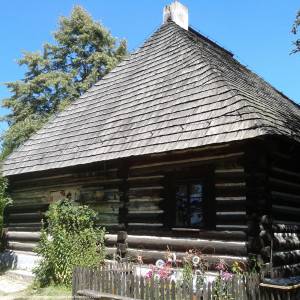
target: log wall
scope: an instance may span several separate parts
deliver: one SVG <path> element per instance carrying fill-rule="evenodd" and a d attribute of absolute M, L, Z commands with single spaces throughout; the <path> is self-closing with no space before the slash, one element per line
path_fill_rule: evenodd
<path fill-rule="evenodd" d="M 274 269 L 274 276 L 288 276 L 300 274 L 300 154 L 300 146 L 286 142 L 282 142 L 273 147 L 270 156 L 270 169 L 269 186 L 271 198 L 271 208 L 273 223 L 272 230 L 273 238 L 272 261 Z"/>
<path fill-rule="evenodd" d="M 17 176 L 10 178 L 10 189 L 15 204 L 8 210 L 7 225 L 8 248 L 27 251 L 33 248 L 38 238 L 33 233 L 39 229 L 41 219 L 48 204 L 62 197 L 68 197 L 73 200 L 89 205 L 100 213 L 100 224 L 106 227 L 109 232 L 107 242 L 109 253 L 116 251 L 116 232 L 125 229 L 128 233 L 128 253 L 132 256 L 141 255 L 149 260 L 164 256 L 164 252 L 168 248 L 182 255 L 186 250 L 197 247 L 214 262 L 219 256 L 230 262 L 236 259 L 246 260 L 249 250 L 249 243 L 256 239 L 259 234 L 256 208 L 258 204 L 266 211 L 268 204 L 263 183 L 258 184 L 265 173 L 258 168 L 253 168 L 253 162 L 249 162 L 249 143 L 240 142 L 233 145 L 227 144 L 188 151 L 177 151 L 167 154 L 160 154 L 134 159 L 115 161 L 104 164 L 96 164 L 80 168 L 48 172 L 30 176 Z M 172 180 L 178 174 L 192 174 L 205 180 L 205 196 L 208 200 L 206 204 L 206 229 L 176 228 L 173 223 L 175 203 L 174 194 L 172 190 Z M 44 209 L 37 208 L 40 204 Z"/>
<path fill-rule="evenodd" d="M 6 210 L 6 223 L 7 249 L 23 251 L 31 251 L 36 245 L 38 239 L 35 233 L 39 231 L 41 227 L 41 222 L 50 203 L 59 199 L 67 197 L 71 200 L 90 205 L 94 209 L 100 213 L 99 223 L 110 230 L 118 230 L 121 225 L 119 223 L 119 211 L 121 206 L 119 189 L 121 180 L 119 176 L 117 168 L 109 168 L 107 169 L 102 166 L 102 170 L 90 171 L 82 171 L 74 173 L 59 174 L 35 177 L 31 178 L 22 177 L 17 180 L 10 179 L 10 193 L 13 200 L 13 205 Z"/>

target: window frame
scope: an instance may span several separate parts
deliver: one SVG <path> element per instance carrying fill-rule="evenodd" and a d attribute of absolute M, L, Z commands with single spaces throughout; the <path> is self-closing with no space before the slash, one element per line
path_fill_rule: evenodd
<path fill-rule="evenodd" d="M 176 189 L 180 186 L 186 186 L 187 188 L 186 194 L 187 198 L 187 203 L 188 221 L 188 225 L 184 225 L 188 228 L 199 228 L 191 225 L 191 218 L 192 214 L 191 203 L 191 186 L 194 185 L 200 184 L 202 187 L 202 196 L 201 207 L 203 210 L 203 218 L 204 216 L 204 184 L 203 180 L 191 179 L 192 180 L 186 179 L 184 180 L 179 180 L 175 182 L 174 181 L 175 197 L 175 216 L 174 220 L 175 220 L 173 225 L 175 228 L 178 227 L 182 227 L 182 225 L 178 225 L 177 222 L 177 198 Z M 205 227 L 205 218 L 203 221 L 203 226 L 199 227 L 200 229 Z"/>
<path fill-rule="evenodd" d="M 172 230 L 214 230 L 216 225 L 216 216 L 214 182 L 214 168 L 207 166 L 201 166 L 197 167 L 182 168 L 174 170 L 166 175 L 168 179 L 167 182 L 168 185 L 166 198 L 167 206 L 165 211 L 167 216 L 166 217 L 165 223 L 168 228 L 172 228 Z M 176 187 L 182 184 L 189 184 L 187 185 L 198 184 L 202 184 L 203 188 L 203 202 L 202 207 L 203 211 L 204 225 L 200 227 L 190 226 L 181 226 L 176 224 L 176 211 L 177 207 L 176 194 Z M 188 191 L 190 201 L 190 191 L 189 192 Z M 190 208 L 190 202 L 189 205 Z"/>

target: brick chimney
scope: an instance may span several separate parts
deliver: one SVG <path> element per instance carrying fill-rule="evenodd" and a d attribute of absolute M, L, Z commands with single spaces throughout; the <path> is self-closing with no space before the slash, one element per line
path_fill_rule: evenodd
<path fill-rule="evenodd" d="M 165 23 L 170 20 L 171 20 L 186 30 L 188 30 L 189 23 L 188 20 L 188 8 L 176 0 L 172 3 L 164 7 L 163 16 L 163 23 Z"/>

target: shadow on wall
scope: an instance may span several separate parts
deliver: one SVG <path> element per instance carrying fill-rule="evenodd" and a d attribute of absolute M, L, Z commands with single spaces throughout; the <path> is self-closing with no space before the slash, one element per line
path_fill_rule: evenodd
<path fill-rule="evenodd" d="M 2 272 L 7 270 L 10 269 L 14 269 L 17 267 L 18 263 L 18 256 L 13 251 L 9 250 L 0 253 L 0 269 Z"/>

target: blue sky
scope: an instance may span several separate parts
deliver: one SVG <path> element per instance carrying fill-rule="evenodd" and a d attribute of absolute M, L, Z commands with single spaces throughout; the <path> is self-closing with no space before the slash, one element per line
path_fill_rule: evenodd
<path fill-rule="evenodd" d="M 292 41 L 296 38 L 291 33 L 291 27 L 297 12 L 300 8 L 299 0 L 282 1 L 278 0 L 249 0 L 245 1 L 237 0 L 181 0 L 182 3 L 188 6 L 190 13 L 190 25 L 232 52 L 239 61 L 260 75 L 296 102 L 300 103 L 300 55 L 290 55 L 292 48 Z M 1 1 L 0 18 L 0 35 L 1 39 L 0 50 L 0 99 L 7 97 L 9 93 L 2 83 L 22 78 L 24 70 L 16 64 L 16 60 L 20 57 L 23 50 L 34 51 L 41 49 L 43 43 L 53 41 L 51 33 L 56 29 L 59 16 L 69 15 L 74 5 L 80 5 L 87 9 L 94 19 L 98 20 L 108 28 L 114 36 L 127 39 L 130 51 L 135 49 L 162 23 L 162 10 L 165 4 L 169 4 L 172 0 L 130 0 L 126 1 L 116 0 L 43 0 L 29 0 L 25 1 L 17 0 Z M 0 126 L 0 134 L 7 127 L 3 122 Z M 8 112 L 1 108 L 0 115 L 4 115 Z"/>

